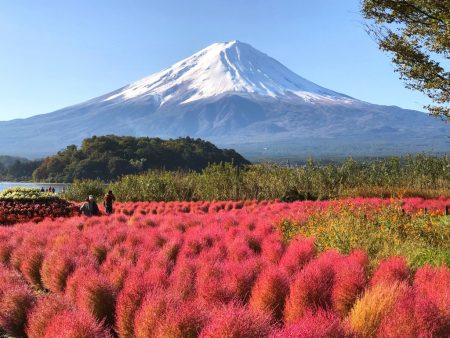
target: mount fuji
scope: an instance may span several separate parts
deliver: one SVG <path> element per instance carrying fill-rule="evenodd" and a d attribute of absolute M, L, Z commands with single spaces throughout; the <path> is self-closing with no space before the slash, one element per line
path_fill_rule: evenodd
<path fill-rule="evenodd" d="M 422 151 L 437 153 L 448 153 L 450 149 L 447 125 L 421 112 L 396 107 L 371 104 L 325 88 L 299 76 L 272 58 L 249 45 L 238 41 L 215 43 L 166 69 L 112 92 L 79 104 L 50 113 L 17 120 L 0 122 L 0 154 L 36 157 L 52 154 L 70 144 L 79 144 L 85 137 L 110 134 L 172 138 L 186 136 L 203 138 L 222 146 L 232 147 L 251 158 L 326 156 L 373 156 L 392 155 Z"/>

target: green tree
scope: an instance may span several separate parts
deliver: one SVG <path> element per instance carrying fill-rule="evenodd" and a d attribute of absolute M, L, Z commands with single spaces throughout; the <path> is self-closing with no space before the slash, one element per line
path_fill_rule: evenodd
<path fill-rule="evenodd" d="M 393 53 L 392 60 L 401 79 L 405 81 L 407 88 L 420 91 L 427 95 L 435 104 L 424 107 L 432 114 L 450 122 L 450 74 L 449 70 L 450 50 L 450 0 L 362 0 L 362 10 L 364 17 L 371 20 L 367 27 L 368 32 L 375 38 L 381 50 Z"/>

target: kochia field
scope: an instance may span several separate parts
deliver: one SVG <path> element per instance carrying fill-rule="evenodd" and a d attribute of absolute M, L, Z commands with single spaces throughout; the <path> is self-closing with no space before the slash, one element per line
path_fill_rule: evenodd
<path fill-rule="evenodd" d="M 0 333 L 16 337 L 341 337 L 447 337 L 450 333 L 450 271 L 446 263 L 445 247 L 448 242 L 448 217 L 443 216 L 450 200 L 443 198 L 435 200 L 409 199 L 398 201 L 375 199 L 350 199 L 338 201 L 281 203 L 268 201 L 135 203 L 116 204 L 114 215 L 97 217 L 46 218 L 41 222 L 20 223 L 0 229 Z M 414 254 L 418 249 L 431 251 L 443 264 L 428 265 L 437 261 Z"/>

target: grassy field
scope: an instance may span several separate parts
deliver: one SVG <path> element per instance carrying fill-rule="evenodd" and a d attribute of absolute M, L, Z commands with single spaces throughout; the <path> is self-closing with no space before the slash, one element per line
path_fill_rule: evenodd
<path fill-rule="evenodd" d="M 113 189 L 119 201 L 174 201 L 207 200 L 272 200 L 276 199 L 288 201 L 297 200 L 319 200 L 352 197 L 412 197 L 435 198 L 442 196 L 450 197 L 450 160 L 448 156 L 438 157 L 417 155 L 406 157 L 385 159 L 362 162 L 349 159 L 342 162 L 323 165 L 310 161 L 302 167 L 288 168 L 270 164 L 260 164 L 243 167 L 238 167 L 231 164 L 210 165 L 200 173 L 194 172 L 166 171 L 153 171 L 140 175 L 130 175 L 108 184 L 99 180 L 74 181 L 66 195 L 67 199 L 80 201 L 85 199 L 87 195 L 92 194 L 101 197 L 106 189 Z"/>

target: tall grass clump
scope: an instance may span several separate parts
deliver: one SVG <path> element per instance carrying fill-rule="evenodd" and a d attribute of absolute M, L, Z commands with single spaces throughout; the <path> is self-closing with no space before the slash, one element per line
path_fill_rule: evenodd
<path fill-rule="evenodd" d="M 89 195 L 93 195 L 96 199 L 102 199 L 104 195 L 107 185 L 103 182 L 98 179 L 96 180 L 75 180 L 72 184 L 68 185 L 64 194 L 64 198 L 73 201 L 84 201 Z"/>
<path fill-rule="evenodd" d="M 317 200 L 353 197 L 371 197 L 386 198 L 402 196 L 411 197 L 436 198 L 440 196 L 450 196 L 450 158 L 446 156 L 438 157 L 419 154 L 411 156 L 386 158 L 375 160 L 356 160 L 349 158 L 340 162 L 324 164 L 310 159 L 304 164 L 289 168 L 270 163 L 249 165 L 243 168 L 229 163 L 211 164 L 200 173 L 191 171 L 175 171 L 153 170 L 146 173 L 124 176 L 108 186 L 116 192 L 116 197 L 121 201 L 134 201 L 207 200 L 266 200 L 281 199 L 286 201 L 301 200 Z M 85 181 L 75 181 L 66 194 L 67 198 L 80 201 L 90 194 L 101 197 L 107 187 L 100 181 L 87 180 Z"/>

